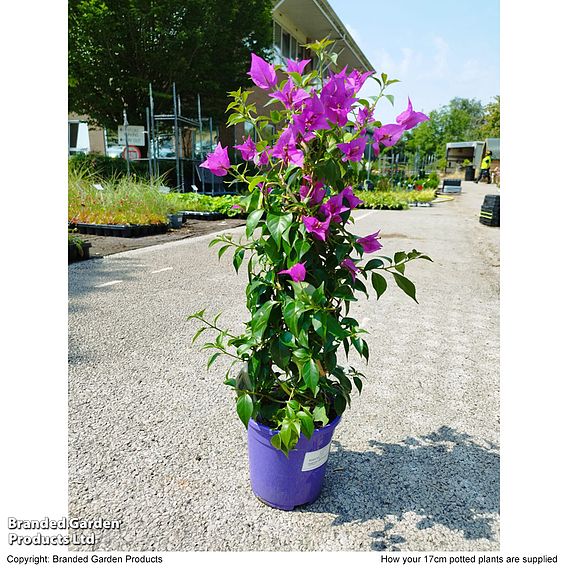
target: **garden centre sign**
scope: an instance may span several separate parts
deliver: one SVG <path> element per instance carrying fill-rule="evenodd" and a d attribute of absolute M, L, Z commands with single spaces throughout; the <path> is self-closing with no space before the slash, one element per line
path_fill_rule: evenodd
<path fill-rule="evenodd" d="M 126 129 L 126 133 L 128 138 L 128 145 L 141 146 L 146 146 L 145 137 L 145 130 L 144 126 L 127 125 Z M 126 140 L 125 129 L 124 125 L 118 125 L 118 141 L 119 145 L 126 145 Z"/>

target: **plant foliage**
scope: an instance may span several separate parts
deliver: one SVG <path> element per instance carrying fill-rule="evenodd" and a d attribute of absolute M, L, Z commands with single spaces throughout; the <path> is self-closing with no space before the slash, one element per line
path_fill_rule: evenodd
<path fill-rule="evenodd" d="M 356 353 L 366 361 L 370 360 L 366 332 L 348 311 L 359 294 L 381 297 L 392 283 L 416 302 L 416 290 L 405 270 L 410 261 L 429 258 L 417 250 L 395 252 L 393 256 L 363 257 L 382 248 L 376 233 L 358 237 L 350 229 L 352 209 L 361 203 L 351 189 L 358 177 L 367 128 L 375 129 L 374 140 L 390 143 L 381 133 L 409 127 L 425 115 L 408 111 L 397 117 L 400 123 L 384 126 L 373 117 L 375 104 L 392 81 L 384 74 L 376 78 L 381 88 L 379 97 L 368 100 L 354 98 L 365 77 L 355 71 L 348 75 L 345 71 L 324 79 L 319 71 L 335 59 L 326 49 L 330 42 L 326 40 L 308 46 L 318 59 L 317 70 L 303 75 L 298 63 L 289 63 L 285 80 L 276 85 L 273 66 L 252 59 L 251 77 L 260 88 L 273 89 L 277 110 L 267 115 L 248 101 L 250 91 L 239 89 L 231 93 L 229 124 L 251 121 L 257 131 L 257 141 L 247 140 L 240 147 L 248 163 L 230 166 L 226 151 L 220 145 L 203 166 L 231 173 L 250 189 L 241 202 L 248 215 L 245 234 L 240 240 L 232 235 L 216 236 L 210 246 L 219 245 L 218 255 L 232 254 L 234 270 L 247 272 L 246 303 L 250 316 L 243 333 L 236 335 L 219 324 L 220 314 L 211 319 L 202 309 L 188 317 L 200 323 L 193 340 L 209 329 L 216 336 L 203 346 L 213 351 L 208 363 L 209 368 L 221 353 L 234 359 L 224 382 L 235 390 L 237 415 L 246 427 L 251 418 L 276 430 L 271 443 L 286 454 L 294 448 L 301 434 L 309 438 L 315 429 L 322 427 L 345 411 L 355 391 L 360 392 L 366 377 L 352 366 L 339 364 L 338 351 L 342 348 L 347 356 Z M 267 124 L 274 124 L 274 135 L 263 136 Z"/>

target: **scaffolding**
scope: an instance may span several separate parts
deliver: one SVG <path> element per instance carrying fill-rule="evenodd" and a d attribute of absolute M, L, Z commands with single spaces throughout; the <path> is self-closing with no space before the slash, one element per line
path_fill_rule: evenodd
<path fill-rule="evenodd" d="M 158 177 L 160 173 L 160 162 L 169 161 L 175 162 L 176 191 L 187 191 L 190 185 L 194 192 L 198 190 L 196 182 L 198 181 L 202 191 L 207 194 L 206 187 L 211 186 L 211 194 L 224 193 L 222 178 L 215 176 L 208 171 L 198 167 L 208 153 L 204 149 L 204 125 L 208 128 L 209 138 L 209 151 L 213 150 L 214 142 L 213 117 L 202 117 L 200 94 L 197 98 L 197 119 L 184 116 L 181 109 L 181 98 L 176 89 L 176 83 L 172 84 L 172 98 L 173 102 L 171 114 L 156 114 L 154 110 L 154 97 L 151 83 L 148 88 L 149 98 L 149 105 L 146 109 L 146 117 L 148 137 L 148 153 L 149 173 L 151 177 Z M 169 138 L 173 141 L 171 156 L 164 152 L 164 140 Z M 191 180 L 185 180 L 188 164 L 191 172 Z M 169 125 L 166 133 L 159 127 L 164 124 Z M 199 132 L 199 144 L 196 138 Z"/>

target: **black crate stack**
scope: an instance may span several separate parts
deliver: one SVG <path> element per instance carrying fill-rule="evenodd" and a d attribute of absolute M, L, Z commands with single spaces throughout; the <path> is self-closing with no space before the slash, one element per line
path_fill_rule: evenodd
<path fill-rule="evenodd" d="M 496 227 L 500 226 L 500 195 L 486 195 L 480 211 L 480 223 L 488 226 L 492 226 Z"/>

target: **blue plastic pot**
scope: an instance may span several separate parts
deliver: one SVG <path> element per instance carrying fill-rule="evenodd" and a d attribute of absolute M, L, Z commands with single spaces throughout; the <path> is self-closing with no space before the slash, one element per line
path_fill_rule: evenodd
<path fill-rule="evenodd" d="M 270 440 L 277 432 L 250 419 L 248 429 L 249 467 L 252 490 L 261 501 L 272 507 L 284 510 L 291 510 L 298 506 L 314 502 L 321 493 L 333 433 L 341 418 L 337 417 L 323 428 L 316 429 L 309 441 L 302 433 L 296 447 L 286 456 L 271 445 Z"/>

